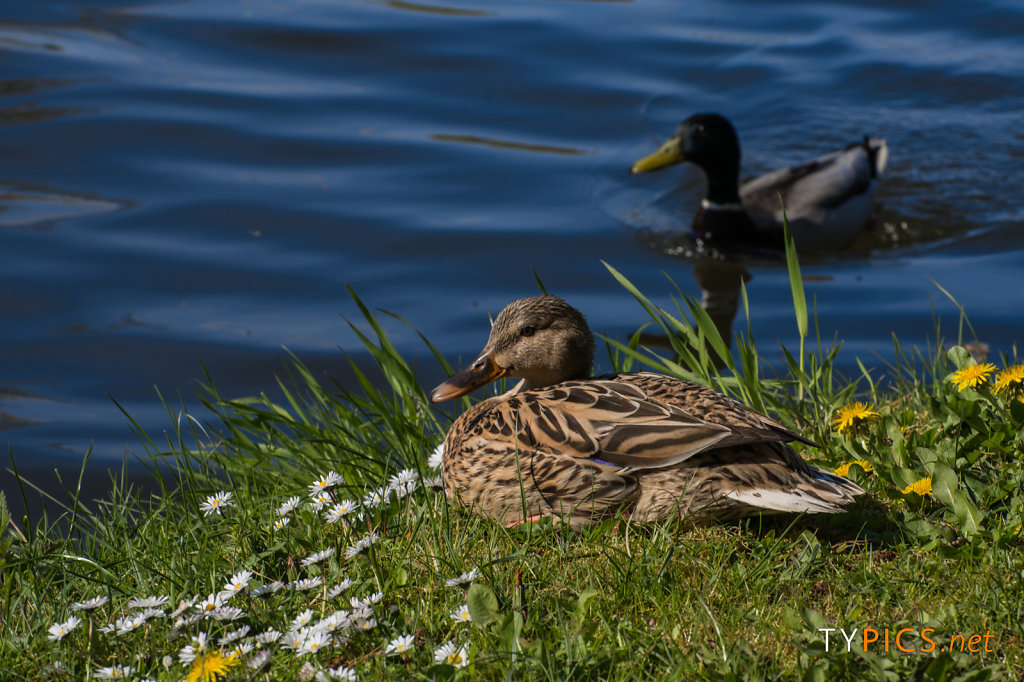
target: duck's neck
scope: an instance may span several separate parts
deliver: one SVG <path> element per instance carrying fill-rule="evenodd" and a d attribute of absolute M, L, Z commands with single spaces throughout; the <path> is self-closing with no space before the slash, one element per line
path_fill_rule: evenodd
<path fill-rule="evenodd" d="M 718 159 L 706 162 L 703 167 L 707 180 L 707 190 L 705 198 L 709 204 L 727 206 L 740 204 L 740 200 L 738 188 L 739 166 L 739 157 L 734 160 L 730 159 L 726 160 Z"/>

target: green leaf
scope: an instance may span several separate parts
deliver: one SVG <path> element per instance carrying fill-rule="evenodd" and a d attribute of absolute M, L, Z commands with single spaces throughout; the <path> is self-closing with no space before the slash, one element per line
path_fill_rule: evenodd
<path fill-rule="evenodd" d="M 485 627 L 498 619 L 498 606 L 496 596 L 490 588 L 480 583 L 473 583 L 468 591 L 467 602 L 473 622 L 480 627 Z"/>
<path fill-rule="evenodd" d="M 496 621 L 495 630 L 503 651 L 514 653 L 518 652 L 520 648 L 519 643 L 519 634 L 522 629 L 523 623 L 522 614 L 518 611 L 511 612 L 502 614 Z"/>
<path fill-rule="evenodd" d="M 586 615 L 587 603 L 592 599 L 600 594 L 600 591 L 594 588 L 585 588 L 580 594 L 574 606 L 574 616 L 577 622 L 578 623 L 582 623 Z"/>
<path fill-rule="evenodd" d="M 961 525 L 961 530 L 965 535 L 969 536 L 978 532 L 982 519 L 982 514 L 978 509 L 961 491 L 958 490 L 953 493 L 953 509 L 955 514 Z"/>
<path fill-rule="evenodd" d="M 817 662 L 814 666 L 806 670 L 802 678 L 803 682 L 825 682 L 826 679 L 825 674 L 825 665 L 821 662 Z"/>
<path fill-rule="evenodd" d="M 956 345 L 949 349 L 947 353 L 947 357 L 951 363 L 955 365 L 959 369 L 975 363 L 969 352 L 962 346 Z"/>
<path fill-rule="evenodd" d="M 1010 414 L 1015 421 L 1019 423 L 1024 423 L 1024 403 L 1020 400 L 1013 400 L 1010 404 Z"/>
<path fill-rule="evenodd" d="M 808 608 L 804 608 L 802 611 L 802 617 L 805 623 L 816 631 L 820 629 L 828 627 L 828 623 L 820 613 L 816 610 Z"/>
<path fill-rule="evenodd" d="M 941 502 L 950 508 L 954 508 L 954 496 L 957 492 L 958 484 L 956 473 L 949 467 L 944 464 L 937 463 L 933 466 L 932 473 L 932 487 L 933 495 Z"/>
<path fill-rule="evenodd" d="M 396 572 L 394 577 L 394 581 L 395 585 L 400 586 L 405 586 L 408 582 L 408 572 L 403 568 L 399 568 Z"/>
<path fill-rule="evenodd" d="M 808 320 L 806 300 L 796 248 L 784 211 L 784 229 L 785 251 L 798 329 L 801 339 L 807 338 L 808 330 Z"/>
<path fill-rule="evenodd" d="M 782 621 L 790 630 L 797 631 L 804 631 L 805 625 L 797 612 L 788 606 L 784 606 L 782 614 Z"/>

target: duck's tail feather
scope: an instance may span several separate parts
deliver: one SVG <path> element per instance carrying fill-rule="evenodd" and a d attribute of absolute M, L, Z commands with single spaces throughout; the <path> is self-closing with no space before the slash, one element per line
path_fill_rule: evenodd
<path fill-rule="evenodd" d="M 882 138 L 869 138 L 865 135 L 864 146 L 868 154 L 872 168 L 872 177 L 877 178 L 881 176 L 887 167 L 889 154 L 886 140 Z"/>
<path fill-rule="evenodd" d="M 786 488 L 763 486 L 738 488 L 727 493 L 726 497 L 750 506 L 768 510 L 803 513 L 838 513 L 843 511 L 846 506 L 853 502 L 855 497 L 864 493 L 863 489 L 851 481 L 810 466 L 810 471 L 801 476 L 801 480 Z"/>

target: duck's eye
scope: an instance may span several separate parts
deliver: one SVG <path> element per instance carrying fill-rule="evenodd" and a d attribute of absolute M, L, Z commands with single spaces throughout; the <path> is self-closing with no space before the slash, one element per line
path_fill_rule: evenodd
<path fill-rule="evenodd" d="M 697 135 L 703 135 L 705 132 L 705 126 L 702 124 L 698 124 L 693 132 Z"/>
<path fill-rule="evenodd" d="M 536 331 L 534 327 L 530 326 L 524 326 L 520 332 L 521 336 L 525 337 L 529 337 L 533 335 Z"/>

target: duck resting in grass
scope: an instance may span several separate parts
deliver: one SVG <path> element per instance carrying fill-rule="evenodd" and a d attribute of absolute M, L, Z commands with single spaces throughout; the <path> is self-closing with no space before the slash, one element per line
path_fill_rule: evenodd
<path fill-rule="evenodd" d="M 741 155 L 738 137 L 731 123 L 721 115 L 704 113 L 691 116 L 683 121 L 673 136 L 656 151 L 634 163 L 631 173 L 644 173 L 682 162 L 691 162 L 703 170 L 707 180 L 707 192 L 692 223 L 693 236 L 702 243 L 724 250 L 783 249 L 783 205 L 797 248 L 802 251 L 836 251 L 849 247 L 869 221 L 878 179 L 887 165 L 888 149 L 884 139 L 867 139 L 798 166 L 772 172 L 739 185 L 740 159 Z"/>
<path fill-rule="evenodd" d="M 471 365 L 434 389 L 431 400 L 438 402 L 460 397 L 504 376 L 523 379 L 512 390 L 473 405 L 454 422 L 444 442 L 442 474 L 447 496 L 476 513 L 510 526 L 548 516 L 577 528 L 617 515 L 643 522 L 674 518 L 693 524 L 766 513 L 838 513 L 864 491 L 852 482 L 808 465 L 787 443 L 815 444 L 768 417 L 704 386 L 653 373 L 622 373 L 590 377 L 596 343 L 583 315 L 557 296 L 543 296 L 512 301 L 496 318 L 483 351 Z"/>

